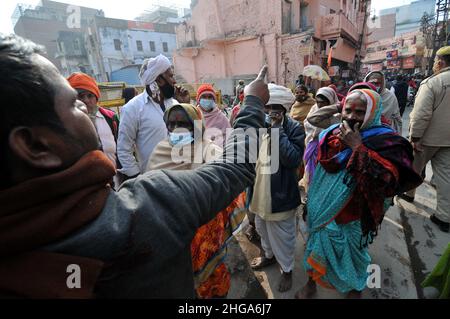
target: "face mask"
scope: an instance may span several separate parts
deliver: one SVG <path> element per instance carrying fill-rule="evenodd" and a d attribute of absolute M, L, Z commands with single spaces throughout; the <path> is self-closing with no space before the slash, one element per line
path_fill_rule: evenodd
<path fill-rule="evenodd" d="M 169 134 L 169 143 L 173 146 L 182 146 L 190 144 L 194 141 L 194 139 L 192 135 L 193 134 L 189 132 L 175 133 L 177 132 L 172 132 L 170 133 Z"/>
<path fill-rule="evenodd" d="M 267 125 L 271 125 L 272 121 L 270 116 L 269 114 L 265 114 L 265 122 Z"/>
<path fill-rule="evenodd" d="M 202 108 L 204 110 L 208 112 L 213 110 L 215 106 L 215 104 L 214 100 L 202 99 L 200 99 L 200 105 Z"/>

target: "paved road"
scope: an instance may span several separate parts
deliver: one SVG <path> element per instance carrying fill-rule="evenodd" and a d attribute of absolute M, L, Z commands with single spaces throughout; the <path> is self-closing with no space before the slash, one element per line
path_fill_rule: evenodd
<path fill-rule="evenodd" d="M 363 293 L 363 298 L 400 299 L 411 299 L 428 297 L 430 292 L 421 288 L 420 284 L 434 267 L 450 240 L 450 234 L 441 232 L 429 219 L 435 208 L 436 202 L 436 194 L 434 188 L 430 186 L 429 181 L 432 175 L 431 167 L 427 167 L 427 176 L 424 184 L 418 188 L 415 203 L 411 204 L 401 200 L 395 200 L 395 206 L 391 207 L 387 213 L 379 234 L 369 249 L 373 264 L 379 265 L 381 272 L 381 287 L 377 289 L 366 289 Z M 280 271 L 278 265 L 272 265 L 263 271 L 253 272 L 249 266 L 249 262 L 254 258 L 260 255 L 260 248 L 249 242 L 242 233 L 238 233 L 235 240 L 230 245 L 227 262 L 232 272 L 232 286 L 228 298 L 263 298 L 290 299 L 294 297 L 296 291 L 306 283 L 307 277 L 302 265 L 305 241 L 301 233 L 298 234 L 295 261 L 295 268 L 293 273 L 294 283 L 293 288 L 285 293 L 278 293 L 277 287 L 280 276 Z M 345 298 L 341 294 L 331 290 L 319 288 L 316 298 Z M 410 108 L 404 114 L 403 136 L 407 137 L 408 121 Z"/>

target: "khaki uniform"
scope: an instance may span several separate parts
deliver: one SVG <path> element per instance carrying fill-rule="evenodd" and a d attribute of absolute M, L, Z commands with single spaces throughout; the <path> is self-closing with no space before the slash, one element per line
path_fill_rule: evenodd
<path fill-rule="evenodd" d="M 437 205 L 436 216 L 441 220 L 445 222 L 450 222 L 450 67 L 444 69 L 440 72 L 423 81 L 419 89 L 416 99 L 413 111 L 410 115 L 410 136 L 416 138 L 420 138 L 419 142 L 423 147 L 423 152 L 414 152 L 414 168 L 416 172 L 420 174 L 430 159 L 432 165 L 434 180 L 437 190 Z M 413 197 L 415 194 L 415 189 L 406 194 Z"/>

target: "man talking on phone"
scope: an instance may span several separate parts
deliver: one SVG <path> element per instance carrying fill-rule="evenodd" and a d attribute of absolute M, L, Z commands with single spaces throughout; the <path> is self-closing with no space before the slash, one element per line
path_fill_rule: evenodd
<path fill-rule="evenodd" d="M 145 91 L 128 102 L 123 108 L 121 112 L 121 122 L 119 128 L 119 134 L 117 144 L 117 152 L 120 163 L 122 167 L 119 171 L 119 176 L 122 181 L 135 177 L 145 172 L 148 160 L 150 156 L 157 144 L 167 137 L 168 132 L 163 117 L 166 109 L 177 103 L 190 103 L 190 96 L 187 90 L 177 86 L 174 78 L 174 74 L 170 60 L 162 54 L 157 57 L 145 60 L 140 71 L 140 77 L 142 85 L 145 86 Z"/>

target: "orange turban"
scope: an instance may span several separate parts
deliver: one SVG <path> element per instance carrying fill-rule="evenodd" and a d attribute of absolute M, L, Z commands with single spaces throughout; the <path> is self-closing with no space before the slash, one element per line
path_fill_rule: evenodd
<path fill-rule="evenodd" d="M 68 80 L 68 81 L 71 86 L 75 89 L 82 89 L 90 92 L 96 96 L 98 101 L 100 98 L 100 91 L 95 79 L 94 79 L 88 75 L 83 73 L 74 73 L 66 79 Z"/>

